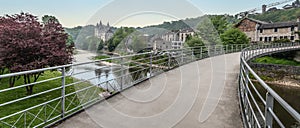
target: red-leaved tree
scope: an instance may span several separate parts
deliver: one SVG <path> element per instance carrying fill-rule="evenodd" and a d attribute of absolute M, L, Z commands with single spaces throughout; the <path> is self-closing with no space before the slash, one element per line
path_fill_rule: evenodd
<path fill-rule="evenodd" d="M 10 73 L 30 70 L 43 68 L 47 67 L 52 66 L 62 65 L 70 63 L 72 59 L 72 52 L 71 47 L 66 46 L 67 37 L 68 37 L 63 28 L 62 25 L 55 20 L 50 19 L 42 25 L 38 20 L 37 17 L 27 13 L 20 13 L 22 14 L 10 15 L 12 16 L 7 15 L 3 17 L 0 17 L 0 68 L 7 68 Z M 22 76 L 24 80 L 24 84 L 28 84 L 37 81 L 42 72 L 37 73 L 27 74 Z M 17 77 L 10 77 L 10 87 L 14 86 Z M 33 85 L 26 88 L 28 94 L 32 94 L 33 90 Z"/>

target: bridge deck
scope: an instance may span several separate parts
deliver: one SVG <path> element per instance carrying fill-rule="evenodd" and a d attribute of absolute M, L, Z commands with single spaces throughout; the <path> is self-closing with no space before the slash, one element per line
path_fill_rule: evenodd
<path fill-rule="evenodd" d="M 108 128 L 169 128 L 167 127 L 190 128 L 200 127 L 207 128 L 241 128 L 242 124 L 238 100 L 237 91 L 238 85 L 237 81 L 239 68 L 239 53 L 234 53 L 210 58 L 191 63 L 180 67 L 157 76 L 125 91 L 80 113 L 63 122 L 56 127 L 61 128 L 81 128 L 85 127 L 92 128 L 97 128 L 101 127 Z"/>

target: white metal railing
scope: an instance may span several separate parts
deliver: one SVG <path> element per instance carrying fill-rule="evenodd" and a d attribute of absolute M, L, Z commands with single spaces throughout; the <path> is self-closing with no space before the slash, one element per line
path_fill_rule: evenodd
<path fill-rule="evenodd" d="M 0 82 L 7 82 L 8 79 L 12 77 L 20 78 L 19 81 L 21 80 L 23 75 L 29 74 L 49 72 L 55 71 L 57 75 L 47 79 L 41 80 L 27 84 L 20 83 L 13 87 L 0 87 L 0 97 L 7 97 L 0 100 L 0 127 L 41 127 L 50 126 L 61 120 L 65 119 L 74 114 L 111 96 L 133 86 L 134 85 L 157 75 L 161 73 L 172 69 L 182 65 L 188 63 L 213 56 L 240 51 L 249 46 L 244 44 L 239 44 L 235 45 L 222 45 L 199 47 L 195 47 L 173 50 L 168 50 L 156 52 L 150 52 L 138 54 L 116 57 L 89 62 L 65 65 L 40 69 L 14 73 L 0 75 Z M 41 90 L 34 90 L 33 95 L 26 95 L 25 87 L 33 86 Z M 111 65 L 97 66 L 104 62 L 112 63 Z M 74 70 L 73 75 L 66 72 L 70 70 Z M 77 69 L 91 68 L 84 70 L 77 70 Z M 85 76 L 85 78 L 77 78 L 80 76 Z M 11 107 L 9 112 L 5 109 Z M 59 83 L 58 85 L 54 85 L 54 83 Z M 87 74 L 95 74 L 93 75 L 85 75 Z M 50 85 L 46 89 L 46 85 Z"/>
<path fill-rule="evenodd" d="M 300 117 L 299 113 L 295 110 L 283 99 L 269 86 L 261 79 L 249 65 L 247 62 L 254 58 L 265 55 L 280 52 L 295 50 L 300 50 L 300 43 L 278 43 L 280 44 L 258 45 L 253 45 L 249 47 L 244 49 L 241 54 L 240 67 L 239 88 L 239 92 L 240 102 L 244 124 L 245 127 L 254 128 L 258 128 L 262 127 L 266 128 L 279 127 L 291 127 L 291 124 L 285 124 L 282 118 L 289 118 L 287 117 L 279 117 L 277 112 L 275 111 L 274 104 L 279 104 L 275 107 L 280 107 L 284 109 L 292 118 L 288 120 L 293 120 L 296 122 L 300 123 Z M 263 88 L 263 91 L 259 89 L 259 88 Z M 299 100 L 298 98 L 294 100 Z"/>

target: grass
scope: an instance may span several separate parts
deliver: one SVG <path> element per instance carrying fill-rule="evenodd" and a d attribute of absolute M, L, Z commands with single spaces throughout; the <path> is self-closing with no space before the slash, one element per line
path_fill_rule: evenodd
<path fill-rule="evenodd" d="M 0 107 L 0 118 L 4 117 L 9 115 L 35 106 L 49 101 L 53 99 L 58 98 L 58 99 L 49 103 L 48 104 L 30 109 L 25 113 L 21 113 L 1 121 L 0 122 L 0 127 L 2 128 L 11 127 L 5 123 L 12 125 L 13 124 L 17 127 L 24 127 L 24 123 L 28 127 L 32 127 L 39 124 L 51 119 L 57 116 L 56 120 L 61 118 L 61 96 L 62 92 L 61 85 L 61 78 L 57 78 L 57 79 L 42 83 L 34 85 L 33 91 L 33 95 L 39 93 L 52 89 L 57 88 L 57 90 L 54 90 L 47 93 L 36 96 L 10 104 Z M 77 110 L 81 109 L 81 104 L 86 103 L 92 99 L 99 98 L 98 93 L 101 93 L 103 90 L 86 82 L 82 82 L 65 88 L 65 95 L 71 94 L 66 97 L 65 104 L 66 115 L 67 115 Z M 0 104 L 4 103 L 29 96 L 26 91 L 25 87 L 20 88 L 0 93 Z M 38 81 L 40 81 L 61 76 L 61 73 L 57 71 L 47 71 L 41 75 Z M 0 90 L 9 88 L 9 78 L 5 78 L 0 81 Z M 66 77 L 66 85 L 79 81 L 71 77 Z M 21 76 L 16 82 L 15 87 L 23 84 L 23 79 Z M 92 87 L 84 91 L 73 94 L 71 93 L 76 91 L 88 87 Z"/>
<path fill-rule="evenodd" d="M 252 61 L 255 63 L 268 64 L 276 64 L 285 65 L 296 66 L 300 66 L 300 62 L 299 62 L 292 60 L 285 59 L 281 58 L 278 58 L 267 56 L 263 57 L 257 58 L 256 59 Z"/>

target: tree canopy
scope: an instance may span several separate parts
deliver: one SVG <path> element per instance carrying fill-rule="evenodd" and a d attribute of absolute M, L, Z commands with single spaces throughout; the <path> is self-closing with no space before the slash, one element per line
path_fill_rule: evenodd
<path fill-rule="evenodd" d="M 226 31 L 220 36 L 224 45 L 233 44 L 248 44 L 249 42 L 249 40 L 245 33 L 244 33 L 238 29 L 236 28 L 232 28 Z"/>
<path fill-rule="evenodd" d="M 111 52 L 115 50 L 118 45 L 132 33 L 136 30 L 135 29 L 130 27 L 122 27 L 118 29 L 117 29 L 112 38 L 108 40 L 107 44 L 108 46 L 108 50 Z"/>
<path fill-rule="evenodd" d="M 64 29 L 61 24 L 54 19 L 50 18 L 42 24 L 38 21 L 37 17 L 32 15 L 28 13 L 20 13 L 22 14 L 8 15 L 0 17 L 0 64 L 2 68 L 7 68 L 11 73 L 42 68 L 53 66 L 62 65 L 66 64 L 71 63 L 72 59 L 72 47 L 68 47 L 66 43 L 68 36 L 64 31 Z M 30 77 L 34 77 L 34 81 L 36 81 L 41 73 L 31 74 L 24 75 L 25 84 L 30 83 Z M 27 88 L 28 93 L 31 94 L 32 92 L 33 85 Z M 13 86 L 15 78 L 11 78 L 10 86 Z"/>

